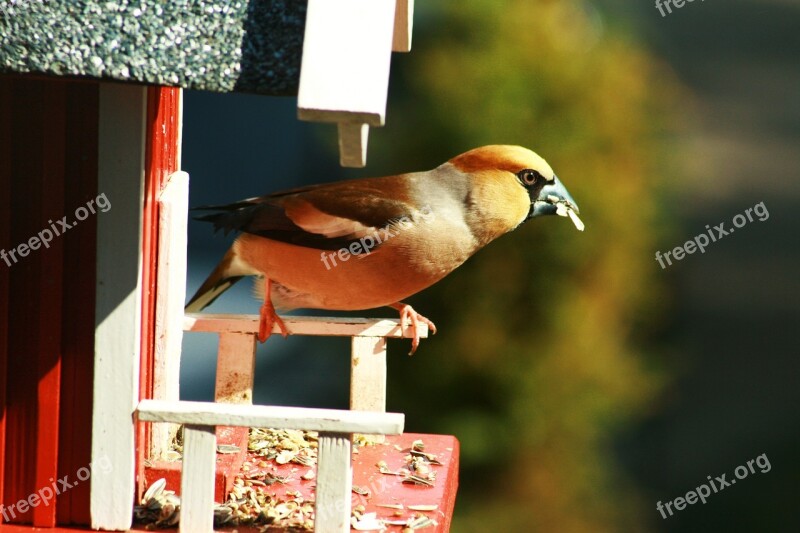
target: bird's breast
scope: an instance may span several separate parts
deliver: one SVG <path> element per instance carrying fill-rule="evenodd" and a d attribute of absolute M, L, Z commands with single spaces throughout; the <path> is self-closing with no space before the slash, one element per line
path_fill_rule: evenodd
<path fill-rule="evenodd" d="M 322 250 L 297 246 L 249 234 L 241 235 L 234 245 L 235 252 L 240 259 L 265 276 L 281 285 L 272 292 L 273 301 L 278 309 L 311 308 L 338 310 L 358 310 L 379 307 L 400 301 L 426 288 L 443 278 L 464 262 L 476 249 L 476 242 L 467 228 L 441 220 L 434 224 L 432 220 L 424 220 L 417 224 L 401 225 L 381 229 L 338 250 Z"/>

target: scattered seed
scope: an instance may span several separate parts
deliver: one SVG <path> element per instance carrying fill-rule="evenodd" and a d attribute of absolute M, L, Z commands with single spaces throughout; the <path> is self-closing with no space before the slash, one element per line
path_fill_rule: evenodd
<path fill-rule="evenodd" d="M 227 444 L 222 444 L 217 446 L 217 453 L 222 454 L 235 454 L 240 452 L 240 448 L 238 446 Z"/>
<path fill-rule="evenodd" d="M 426 511 L 424 512 L 433 511 L 437 509 L 438 509 L 438 505 L 432 504 L 430 505 L 410 505 L 409 504 L 408 509 L 414 511 Z"/>
<path fill-rule="evenodd" d="M 376 504 L 376 507 L 379 507 L 392 509 L 403 510 L 404 506 L 401 504 Z"/>
<path fill-rule="evenodd" d="M 371 491 L 367 488 L 355 485 L 352 485 L 352 492 L 363 496 L 369 496 Z"/>

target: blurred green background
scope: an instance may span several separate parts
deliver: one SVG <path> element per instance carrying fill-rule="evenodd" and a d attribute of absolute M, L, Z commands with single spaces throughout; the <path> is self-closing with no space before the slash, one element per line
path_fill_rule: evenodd
<path fill-rule="evenodd" d="M 368 168 L 360 172 L 338 168 L 334 127 L 297 122 L 296 100 L 186 92 L 184 166 L 192 178 L 191 205 L 232 201 L 298 185 L 427 169 L 477 145 L 501 143 L 525 145 L 546 157 L 579 204 L 587 229 L 579 234 L 566 219 L 537 219 L 487 247 L 447 279 L 409 300 L 441 329 L 409 360 L 406 342 L 390 342 L 389 410 L 406 412 L 406 431 L 455 434 L 461 442 L 461 482 L 453 528 L 455 532 L 800 531 L 800 409 L 798 319 L 800 248 L 798 216 L 800 153 L 800 2 L 789 0 L 694 1 L 663 18 L 652 3 L 631 1 L 447 0 L 417 3 L 412 53 L 394 56 L 386 127 L 371 131 Z M 349 346 L 343 339 L 273 339 L 259 349 L 256 403 L 342 407 L 347 405 Z M 662 270 L 654 258 L 657 249 L 663 253 L 762 201 L 771 215 Z M 181 395 L 188 400 L 213 397 L 215 338 L 196 334 L 186 337 Z M 675 498 L 765 452 L 772 466 L 664 520 L 655 504 Z M 190 292 L 197 287 L 230 243 L 202 223 L 190 224 Z M 241 285 L 210 308 L 217 312 L 256 312 L 258 304 Z M 391 310 L 374 310 L 367 316 L 394 316 Z"/>

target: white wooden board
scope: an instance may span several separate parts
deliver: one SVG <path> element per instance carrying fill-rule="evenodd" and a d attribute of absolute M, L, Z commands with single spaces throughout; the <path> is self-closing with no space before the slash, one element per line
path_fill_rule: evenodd
<path fill-rule="evenodd" d="M 102 83 L 100 87 L 99 108 L 98 192 L 106 194 L 112 208 L 97 217 L 97 282 L 92 434 L 92 460 L 106 459 L 113 468 L 93 470 L 90 493 L 91 526 L 95 529 L 126 530 L 131 527 L 134 498 L 134 469 L 135 459 L 133 414 L 139 395 L 140 338 L 141 322 L 141 234 L 145 154 L 146 88 L 123 84 Z"/>
<path fill-rule="evenodd" d="M 194 425 L 261 427 L 320 431 L 321 432 L 377 434 L 393 435 L 403 433 L 404 415 L 400 413 L 381 413 L 340 410 L 233 404 L 183 401 L 177 402 L 168 402 L 157 400 L 142 400 L 138 407 L 138 416 L 140 420 L 154 422 L 169 422 Z"/>
<path fill-rule="evenodd" d="M 399 319 L 327 317 L 298 317 L 282 315 L 282 319 L 293 335 L 328 336 L 363 336 L 397 338 L 409 338 L 413 336 L 410 326 L 401 331 Z M 184 321 L 184 330 L 195 332 L 213 332 L 258 333 L 259 315 L 208 314 L 204 313 L 186 313 Z M 428 338 L 428 329 L 427 325 L 420 323 L 419 328 L 420 338 Z M 275 324 L 272 334 L 280 334 L 280 328 Z"/>
<path fill-rule="evenodd" d="M 215 427 L 209 427 L 186 425 L 184 431 L 183 466 L 181 477 L 181 504 L 179 529 L 179 533 L 213 533 L 213 519 L 215 480 L 216 446 Z"/>
<path fill-rule="evenodd" d="M 154 369 L 153 376 L 153 398 L 165 400 L 179 401 L 179 385 L 182 338 L 187 265 L 187 238 L 189 174 L 178 171 L 169 177 L 159 199 L 159 230 L 155 327 Z M 178 426 L 157 425 L 152 428 L 151 457 L 159 457 L 167 453 Z"/>

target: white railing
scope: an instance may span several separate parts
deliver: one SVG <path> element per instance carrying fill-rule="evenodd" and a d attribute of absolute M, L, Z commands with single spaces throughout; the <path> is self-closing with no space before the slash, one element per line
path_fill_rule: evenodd
<path fill-rule="evenodd" d="M 402 330 L 398 319 L 337 318 L 299 317 L 284 316 L 283 320 L 292 335 L 323 336 L 351 336 L 351 376 L 350 409 L 368 411 L 385 411 L 386 399 L 386 340 L 392 338 L 412 338 L 411 327 Z M 186 314 L 184 321 L 184 330 L 188 332 L 214 332 L 219 334 L 219 344 L 215 392 L 215 401 L 231 403 L 251 403 L 255 363 L 255 351 L 259 320 L 258 315 Z M 419 324 L 420 338 L 426 338 L 428 334 L 427 324 Z M 271 333 L 280 334 L 277 324 Z"/>
<path fill-rule="evenodd" d="M 236 315 L 187 314 L 184 320 L 184 330 L 192 332 L 215 332 L 219 334 L 215 403 L 145 400 L 138 405 L 137 414 L 140 421 L 185 424 L 181 492 L 181 514 L 179 531 L 201 533 L 212 531 L 215 486 L 216 426 L 232 426 L 311 430 L 320 432 L 315 507 L 315 532 L 343 533 L 350 530 L 352 471 L 351 458 L 353 433 L 372 435 L 395 435 L 403 432 L 404 414 L 385 413 L 386 385 L 386 339 L 412 336 L 410 328 L 402 330 L 398 319 L 284 317 L 284 322 L 292 335 L 348 336 L 352 338 L 351 365 L 351 411 L 251 405 L 259 316 Z M 421 324 L 420 336 L 427 337 L 427 328 Z"/>
<path fill-rule="evenodd" d="M 151 422 L 164 422 L 184 424 L 183 465 L 181 480 L 181 512 L 179 529 L 181 533 L 209 533 L 213 531 L 213 521 L 216 445 L 215 426 L 263 427 L 319 431 L 319 440 L 315 505 L 315 533 L 344 533 L 350 530 L 352 471 L 352 433 L 391 435 L 403 433 L 404 415 L 396 413 L 381 413 L 283 407 L 225 404 L 206 402 L 181 402 L 146 400 L 140 403 L 137 412 L 139 420 Z"/>

